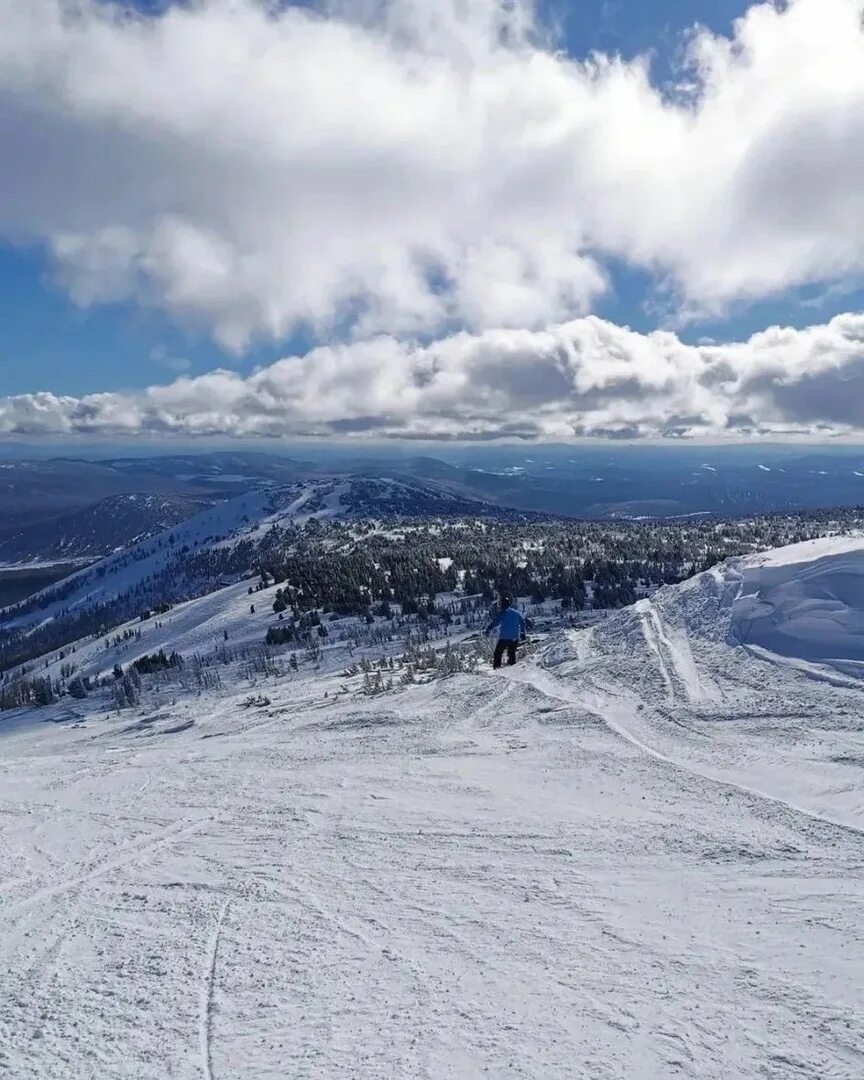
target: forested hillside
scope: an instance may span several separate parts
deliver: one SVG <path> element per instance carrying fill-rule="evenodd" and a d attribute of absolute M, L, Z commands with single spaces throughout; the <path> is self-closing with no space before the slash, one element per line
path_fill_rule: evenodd
<path fill-rule="evenodd" d="M 191 544 L 179 542 L 172 531 L 121 557 L 125 586 L 99 590 L 100 577 L 106 581 L 114 564 L 98 564 L 86 571 L 89 591 L 82 601 L 80 575 L 6 612 L 6 631 L 0 631 L 0 670 L 7 671 L 76 640 L 106 634 L 119 624 L 248 578 L 251 593 L 263 582 L 282 585 L 282 610 L 290 621 L 310 612 L 348 614 L 385 613 L 392 602 L 403 612 L 432 611 L 441 594 L 476 596 L 488 602 L 500 592 L 537 601 L 552 597 L 572 609 L 621 607 L 661 585 L 678 582 L 724 558 L 864 527 L 864 513 L 854 509 L 774 515 L 734 521 L 694 520 L 686 522 L 583 522 L 513 517 L 507 520 L 473 516 L 343 518 L 309 515 L 321 503 L 304 496 L 303 513 L 256 525 L 254 520 L 229 537 L 209 536 Z M 50 601 L 53 618 L 39 618 Z"/>

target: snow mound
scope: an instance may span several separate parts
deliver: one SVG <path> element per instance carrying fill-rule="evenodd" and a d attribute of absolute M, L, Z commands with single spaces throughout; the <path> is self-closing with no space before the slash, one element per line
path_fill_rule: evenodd
<path fill-rule="evenodd" d="M 619 700 L 651 702 L 658 706 L 700 710 L 702 714 L 759 712 L 763 702 L 787 702 L 802 692 L 801 678 L 859 691 L 864 671 L 864 537 L 843 536 L 816 540 L 724 562 L 682 583 L 661 588 L 653 596 L 598 620 L 592 628 L 570 631 L 542 649 L 538 663 L 584 694 L 616 695 Z"/>
<path fill-rule="evenodd" d="M 813 662 L 864 662 L 864 538 L 834 537 L 794 545 L 741 561 L 737 568 L 741 576 L 740 588 L 733 605 L 729 643 L 753 646 L 778 655 Z"/>

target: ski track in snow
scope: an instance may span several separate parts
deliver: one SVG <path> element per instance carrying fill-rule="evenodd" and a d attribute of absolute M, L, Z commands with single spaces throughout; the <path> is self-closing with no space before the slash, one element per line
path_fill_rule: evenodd
<path fill-rule="evenodd" d="M 25 909 L 42 901 L 59 896 L 99 877 L 123 868 L 148 856 L 157 852 L 177 839 L 190 834 L 201 827 L 202 820 L 178 822 L 167 827 L 157 837 L 146 837 L 144 843 L 131 843 L 125 846 L 129 849 L 127 854 L 104 861 L 86 872 L 72 875 L 50 885 L 39 889 L 23 898 L 12 903 L 5 911 L 6 918 L 12 918 Z"/>
<path fill-rule="evenodd" d="M 800 814 L 837 829 L 864 835 L 864 828 L 830 818 L 762 790 L 715 775 L 696 766 L 676 759 L 654 748 L 633 732 L 627 725 L 627 719 L 632 719 L 634 715 L 623 702 L 612 694 L 568 694 L 565 687 L 529 668 L 528 673 L 519 680 L 535 686 L 544 693 L 559 700 L 564 704 L 579 705 L 590 709 L 609 730 L 645 754 L 660 762 L 714 784 L 733 788 L 744 794 L 776 804 L 796 814 Z M 511 678 L 520 678 L 511 674 Z"/>
<path fill-rule="evenodd" d="M 14 1076 L 473 1076 L 483 1072 L 529 1076 L 858 1076 L 864 1059 L 864 1017 L 854 1004 L 854 930 L 864 902 L 860 884 L 831 884 L 842 867 L 862 864 L 862 844 L 849 830 L 833 837 L 830 851 L 781 806 L 766 819 L 745 792 L 666 759 L 608 711 L 609 699 L 582 697 L 541 667 L 527 664 L 499 676 L 464 676 L 376 701 L 291 707 L 290 688 L 271 708 L 281 714 L 250 728 L 244 712 L 215 697 L 197 704 L 199 726 L 221 730 L 223 739 L 202 739 L 195 728 L 160 744 L 131 735 L 130 763 L 88 773 L 79 765 L 85 732 L 41 729 L 33 779 L 69 769 L 66 803 L 108 795 L 91 828 L 140 820 L 168 801 L 195 800 L 180 820 L 155 835 L 151 825 L 123 848 L 34 890 L 18 873 L 0 908 L 12 983 L 0 1009 L 0 1045 L 20 1048 L 10 1066 Z M 205 804 L 220 824 L 205 828 Z M 194 1012 L 183 1002 L 197 982 Z M 2 809 L 12 809 L 4 775 Z"/>
<path fill-rule="evenodd" d="M 0 721 L 0 1074 L 23 1080 L 322 1078 L 467 1077 L 730 1080 L 859 1080 L 864 1073 L 864 686 L 850 677 L 819 681 L 822 670 L 727 644 L 739 581 L 711 573 L 581 631 L 558 635 L 532 660 L 494 674 L 459 675 L 372 698 L 342 692 L 343 675 L 321 673 L 257 681 L 271 704 L 250 711 L 245 682 L 111 719 L 84 704 L 78 726 Z M 208 597 L 199 610 L 218 625 L 218 601 Z"/>
<path fill-rule="evenodd" d="M 207 967 L 201 999 L 200 1040 L 203 1076 L 207 1080 L 214 1080 L 212 1061 L 213 1024 L 217 958 L 222 927 L 230 905 L 230 900 L 226 900 L 221 906 L 215 922 L 207 953 Z"/>

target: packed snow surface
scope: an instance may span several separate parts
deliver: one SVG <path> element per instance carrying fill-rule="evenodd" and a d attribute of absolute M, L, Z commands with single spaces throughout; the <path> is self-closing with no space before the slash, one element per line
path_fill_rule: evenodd
<path fill-rule="evenodd" d="M 109 719 L 89 701 L 0 720 L 0 1071 L 15 1077 L 371 1077 L 808 1078 L 861 1079 L 864 1066 L 864 683 L 830 666 L 784 658 L 736 641 L 744 598 L 826 573 L 849 612 L 860 608 L 851 569 L 864 543 L 821 548 L 735 562 L 658 593 L 588 629 L 554 634 L 536 657 L 502 672 L 454 676 L 368 698 L 351 679 L 306 665 L 289 678 L 222 679 L 226 689 L 163 697 Z"/>

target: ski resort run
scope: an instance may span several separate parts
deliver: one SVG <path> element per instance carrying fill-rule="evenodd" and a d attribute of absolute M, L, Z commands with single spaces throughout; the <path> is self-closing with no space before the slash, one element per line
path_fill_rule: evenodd
<path fill-rule="evenodd" d="M 367 645 L 326 661 L 305 655 L 275 674 L 226 657 L 217 680 L 183 681 L 173 668 L 141 674 L 137 704 L 118 711 L 97 694 L 3 715 L 0 728 L 0 1071 L 19 1080 L 79 1077 L 542 1077 L 859 1078 L 864 1068 L 864 726 L 859 678 L 864 540 L 819 541 L 723 564 L 581 629 L 550 629 L 514 669 L 492 673 L 485 663 L 431 664 L 416 644 Z M 191 653 L 219 635 L 248 598 L 241 583 L 177 608 L 149 631 L 147 651 Z M 441 640 L 426 650 L 476 650 L 478 642 Z"/>

